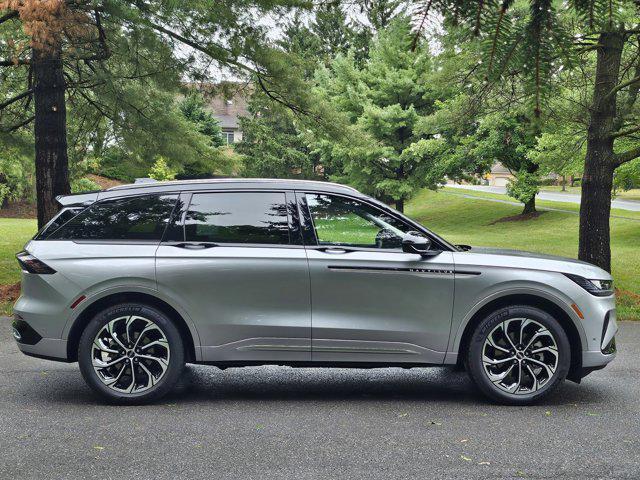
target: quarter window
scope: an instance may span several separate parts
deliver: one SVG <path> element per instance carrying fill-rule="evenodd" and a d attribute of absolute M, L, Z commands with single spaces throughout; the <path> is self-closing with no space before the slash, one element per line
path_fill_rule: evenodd
<path fill-rule="evenodd" d="M 349 198 L 329 195 L 307 194 L 306 199 L 313 221 L 317 238 L 319 245 L 331 245 L 386 249 L 401 249 L 403 235 L 413 229 L 399 220 L 367 204 Z"/>
<path fill-rule="evenodd" d="M 187 241 L 222 243 L 274 244 L 290 244 L 290 239 L 285 194 L 277 192 L 230 192 L 224 193 L 194 194 L 185 219 L 185 236 Z"/>
<path fill-rule="evenodd" d="M 144 240 L 159 241 L 161 238 L 177 199 L 177 195 L 146 195 L 101 201 L 92 205 L 77 215 L 47 237 L 51 240 Z"/>

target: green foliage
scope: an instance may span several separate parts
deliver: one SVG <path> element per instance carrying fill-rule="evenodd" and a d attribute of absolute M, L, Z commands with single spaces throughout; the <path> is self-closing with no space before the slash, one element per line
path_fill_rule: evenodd
<path fill-rule="evenodd" d="M 71 184 L 71 193 L 79 193 L 98 190 L 101 190 L 101 187 L 96 183 L 88 178 L 79 178 L 72 181 Z"/>
<path fill-rule="evenodd" d="M 640 159 L 636 159 L 623 165 L 616 170 L 614 178 L 614 190 L 622 190 L 624 191 L 636 188 L 640 188 Z"/>
<path fill-rule="evenodd" d="M 536 196 L 539 191 L 539 176 L 525 171 L 520 171 L 515 174 L 515 179 L 509 182 L 508 182 L 506 191 L 509 196 L 524 204 L 529 203 Z"/>
<path fill-rule="evenodd" d="M 214 117 L 211 112 L 206 109 L 206 105 L 203 96 L 196 91 L 191 90 L 187 95 L 179 104 L 179 108 L 183 116 L 196 127 L 199 132 L 209 138 L 211 147 L 219 147 L 225 144 L 222 136 L 222 131 L 218 122 Z"/>
<path fill-rule="evenodd" d="M 427 45 L 421 43 L 415 50 L 411 49 L 413 38 L 407 18 L 397 18 L 384 30 L 379 32 L 371 47 L 368 61 L 361 66 L 356 62 L 353 54 L 337 57 L 328 69 L 322 69 L 317 73 L 318 95 L 337 109 L 348 124 L 342 138 L 322 138 L 315 143 L 314 150 L 321 156 L 323 165 L 329 167 L 332 179 L 350 184 L 379 198 L 394 202 L 400 207 L 418 189 L 425 186 L 435 187 L 442 178 L 442 172 L 435 170 L 435 154 L 442 146 L 439 138 L 419 132 L 417 128 L 422 118 L 433 113 L 437 96 L 429 84 L 430 75 L 435 71 Z"/>
<path fill-rule="evenodd" d="M 573 135 L 566 128 L 550 132 L 545 132 L 537 138 L 535 147 L 527 153 L 529 159 L 540 167 L 540 174 L 545 174 L 554 173 L 561 176 L 580 175 L 584 167 L 584 161 L 586 150 L 586 144 L 585 139 L 579 136 Z"/>
<path fill-rule="evenodd" d="M 165 158 L 160 156 L 156 160 L 149 171 L 148 176 L 153 179 L 160 181 L 174 180 L 176 176 L 176 172 L 169 167 Z"/>
<path fill-rule="evenodd" d="M 34 195 L 34 170 L 33 161 L 19 148 L 15 146 L 3 145 L 0 141 L 0 206 L 10 201 L 27 200 L 31 200 Z"/>
<path fill-rule="evenodd" d="M 253 177 L 286 178 L 318 178 L 317 166 L 314 162 L 315 157 L 311 152 L 303 135 L 298 128 L 295 118 L 291 111 L 282 106 L 269 101 L 261 92 L 257 92 L 252 96 L 249 107 L 254 116 L 240 120 L 243 131 L 243 141 L 236 145 L 236 151 L 244 157 L 242 176 Z"/>

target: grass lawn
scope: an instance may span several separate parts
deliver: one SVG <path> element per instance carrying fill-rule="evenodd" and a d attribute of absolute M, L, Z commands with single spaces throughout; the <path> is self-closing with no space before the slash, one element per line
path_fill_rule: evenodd
<path fill-rule="evenodd" d="M 503 200 L 514 202 L 516 201 L 505 194 L 500 194 L 488 192 L 449 187 L 445 187 L 440 191 L 447 193 L 458 195 L 470 196 L 479 198 Z M 576 203 L 552 201 L 536 199 L 536 206 L 540 207 L 564 210 L 579 213 L 580 205 Z M 614 216 L 632 218 L 640 220 L 640 212 L 621 209 L 611 208 L 611 215 Z M 522 207 L 519 207 L 518 213 L 522 212 Z"/>
<path fill-rule="evenodd" d="M 37 227 L 37 223 L 35 219 L 26 219 L 0 218 L 0 285 L 5 285 L 15 283 L 20 281 L 20 270 L 14 255 L 20 251 L 26 242 L 35 234 Z M 9 314 L 11 306 L 8 302 L 3 302 L 0 298 L 0 315 Z"/>
<path fill-rule="evenodd" d="M 407 214 L 452 242 L 483 246 L 493 246 L 554 254 L 571 257 L 577 257 L 578 233 L 578 214 L 549 211 L 531 220 L 493 223 L 501 218 L 520 214 L 522 207 L 489 201 L 485 198 L 506 199 L 504 195 L 489 194 L 482 192 L 468 191 L 463 193 L 479 198 L 464 198 L 459 189 L 446 189 L 436 192 L 424 190 L 406 206 Z M 630 217 L 635 220 L 611 218 L 613 271 L 618 291 L 618 318 L 626 320 L 640 320 L 640 212 L 616 210 L 612 214 Z M 0 218 L 0 285 L 18 282 L 20 275 L 14 256 L 36 231 L 36 220 Z M 579 206 L 568 203 L 540 201 L 537 205 L 577 212 Z M 8 313 L 10 305 L 0 303 L 0 313 Z"/>
<path fill-rule="evenodd" d="M 423 191 L 408 205 L 407 214 L 452 242 L 480 246 L 492 246 L 553 254 L 577 258 L 579 216 L 571 213 L 548 211 L 533 220 L 492 223 L 501 218 L 520 214 L 523 207 L 488 201 L 482 198 L 507 198 L 504 196 L 472 191 L 464 192 L 474 196 L 479 193 L 478 199 L 462 197 L 460 189 L 446 189 L 437 192 Z M 639 220 L 612 219 L 612 266 L 618 293 L 618 318 L 626 320 L 640 320 L 640 220 L 638 213 L 618 210 L 614 214 L 629 216 Z M 578 205 L 556 202 L 537 202 L 541 206 L 577 211 Z"/>
<path fill-rule="evenodd" d="M 563 193 L 568 193 L 581 194 L 581 187 L 574 187 L 566 186 L 566 192 L 562 192 L 562 187 L 553 185 L 554 186 L 544 186 L 540 187 L 541 191 L 545 191 Z M 619 190 L 616 194 L 616 198 L 622 199 L 633 200 L 640 200 L 640 189 L 632 189 L 625 191 Z"/>

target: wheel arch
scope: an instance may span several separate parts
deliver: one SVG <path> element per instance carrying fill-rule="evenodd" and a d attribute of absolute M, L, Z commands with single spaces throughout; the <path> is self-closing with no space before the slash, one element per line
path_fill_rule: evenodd
<path fill-rule="evenodd" d="M 521 305 L 535 307 L 540 309 L 553 316 L 560 324 L 567 335 L 571 348 L 571 365 L 567 379 L 579 382 L 582 375 L 582 355 L 584 344 L 580 331 L 567 311 L 551 299 L 539 295 L 528 293 L 511 293 L 490 300 L 476 310 L 465 324 L 457 349 L 457 359 L 459 367 L 461 365 L 472 334 L 478 324 L 492 312 L 504 307 L 516 305 Z"/>
<path fill-rule="evenodd" d="M 185 359 L 187 363 L 196 361 L 198 358 L 196 354 L 194 339 L 190 329 L 187 323 L 183 317 L 175 308 L 165 301 L 157 297 L 147 293 L 139 292 L 118 292 L 104 296 L 85 306 L 84 310 L 77 316 L 70 329 L 67 338 L 67 359 L 70 361 L 77 361 L 77 354 L 80 338 L 85 328 L 92 318 L 99 312 L 114 305 L 125 303 L 139 303 L 151 306 L 161 311 L 168 316 L 174 323 L 178 329 L 185 345 Z"/>

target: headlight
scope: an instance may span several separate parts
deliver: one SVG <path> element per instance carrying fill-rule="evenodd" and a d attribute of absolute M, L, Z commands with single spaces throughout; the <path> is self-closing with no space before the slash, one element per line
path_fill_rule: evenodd
<path fill-rule="evenodd" d="M 573 281 L 592 295 L 602 297 L 613 295 L 614 291 L 613 286 L 613 280 L 586 279 L 586 278 L 576 275 L 564 273 L 566 274 L 563 274 Z"/>

